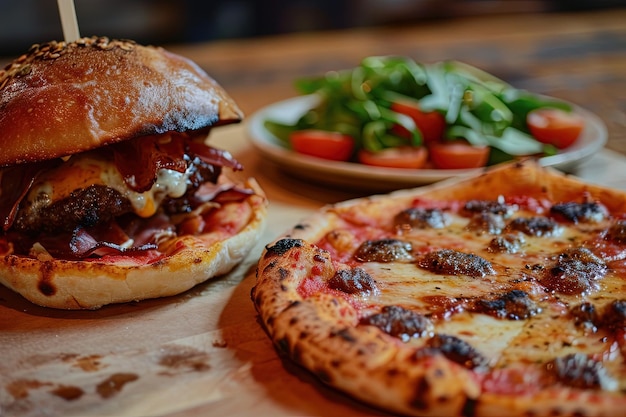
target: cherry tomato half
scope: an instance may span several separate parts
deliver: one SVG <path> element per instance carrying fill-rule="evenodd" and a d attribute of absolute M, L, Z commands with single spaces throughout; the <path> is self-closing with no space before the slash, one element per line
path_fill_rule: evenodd
<path fill-rule="evenodd" d="M 291 132 L 289 139 L 292 147 L 296 152 L 325 159 L 339 161 L 347 161 L 351 156 L 355 147 L 354 140 L 351 136 L 336 132 L 310 129 Z"/>
<path fill-rule="evenodd" d="M 431 143 L 429 146 L 429 152 L 431 161 L 436 168 L 443 169 L 462 169 L 477 168 L 485 166 L 488 161 L 490 150 L 489 146 L 479 147 L 472 146 L 462 139 L 457 141 Z"/>
<path fill-rule="evenodd" d="M 526 121 L 531 135 L 540 142 L 553 145 L 561 150 L 573 144 L 580 135 L 584 127 L 584 120 L 580 115 L 555 108 L 539 108 L 528 113 Z"/>
<path fill-rule="evenodd" d="M 391 110 L 409 116 L 415 123 L 422 135 L 425 144 L 436 141 L 442 138 L 446 124 L 444 115 L 436 111 L 424 112 L 417 106 L 401 102 L 396 102 L 391 104 Z M 401 126 L 394 126 L 394 131 L 402 137 L 408 137 L 408 132 Z"/>
<path fill-rule="evenodd" d="M 363 149 L 358 152 L 358 160 L 363 164 L 381 167 L 401 168 L 416 169 L 423 168 L 428 158 L 428 150 L 424 147 L 410 147 L 400 147 L 390 148 L 377 152 L 368 151 Z"/>

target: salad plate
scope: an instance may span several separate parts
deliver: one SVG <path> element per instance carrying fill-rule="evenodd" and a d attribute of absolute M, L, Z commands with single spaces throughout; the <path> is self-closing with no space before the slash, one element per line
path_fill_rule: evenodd
<path fill-rule="evenodd" d="M 297 153 L 281 145 L 279 139 L 266 129 L 263 123 L 267 120 L 275 120 L 287 123 L 293 123 L 316 103 L 317 95 L 306 95 L 292 98 L 272 104 L 259 110 L 249 117 L 246 126 L 248 136 L 252 144 L 263 156 L 294 177 L 324 185 L 362 190 L 385 191 L 423 185 L 446 179 L 475 173 L 482 169 L 409 169 L 376 167 L 350 162 L 340 162 L 328 160 Z M 607 140 L 607 130 L 603 121 L 596 115 L 573 104 L 575 111 L 585 119 L 585 128 L 574 144 L 555 155 L 539 158 L 540 165 L 548 166 L 570 173 L 582 162 L 603 148 Z"/>

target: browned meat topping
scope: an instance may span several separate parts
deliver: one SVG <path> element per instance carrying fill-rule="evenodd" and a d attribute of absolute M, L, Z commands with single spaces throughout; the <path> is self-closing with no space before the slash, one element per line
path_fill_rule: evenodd
<path fill-rule="evenodd" d="M 419 266 L 432 272 L 440 274 L 459 275 L 465 275 L 473 277 L 482 277 L 486 275 L 494 275 L 495 271 L 489 261 L 475 254 L 469 254 L 449 249 L 443 249 L 438 251 L 430 252 L 417 262 Z"/>
<path fill-rule="evenodd" d="M 608 211 L 605 206 L 596 202 L 586 202 L 582 203 L 572 202 L 566 202 L 553 205 L 550 209 L 550 213 L 561 217 L 571 222 L 577 223 L 580 222 L 599 222 L 604 220 L 608 215 Z"/>
<path fill-rule="evenodd" d="M 582 327 L 589 332 L 596 332 L 600 324 L 600 318 L 594 305 L 589 302 L 584 302 L 571 308 L 569 312 L 570 315 L 573 319 L 576 326 Z"/>
<path fill-rule="evenodd" d="M 495 235 L 500 234 L 505 227 L 505 222 L 503 216 L 501 215 L 488 212 L 480 212 L 471 217 L 469 222 L 466 227 L 468 230 L 480 233 L 484 233 L 491 234 Z"/>
<path fill-rule="evenodd" d="M 626 300 L 615 300 L 609 304 L 604 311 L 602 317 L 602 323 L 607 327 L 613 329 L 621 329 L 626 327 Z"/>
<path fill-rule="evenodd" d="M 501 236 L 497 236 L 492 239 L 487 247 L 487 251 L 493 253 L 509 253 L 511 254 L 518 253 L 521 249 L 525 241 L 523 234 L 519 233 L 510 233 Z"/>
<path fill-rule="evenodd" d="M 471 345 L 467 342 L 455 336 L 443 334 L 437 334 L 427 341 L 425 351 L 418 351 L 417 356 L 424 354 L 432 355 L 433 352 L 438 352 L 442 354 L 448 359 L 463 366 L 468 369 L 486 368 L 490 365 L 488 359 L 479 352 Z"/>
<path fill-rule="evenodd" d="M 478 301 L 473 309 L 475 311 L 491 315 L 500 318 L 512 320 L 521 320 L 526 319 L 535 315 L 541 311 L 534 301 L 530 299 L 527 293 L 521 290 L 512 290 L 492 300 L 483 299 Z"/>
<path fill-rule="evenodd" d="M 626 219 L 621 219 L 614 222 L 608 229 L 605 236 L 607 240 L 608 239 L 620 244 L 626 244 Z"/>
<path fill-rule="evenodd" d="M 358 261 L 365 262 L 388 262 L 409 261 L 413 260 L 411 243 L 395 239 L 381 239 L 383 240 L 366 241 L 359 246 L 354 256 Z"/>
<path fill-rule="evenodd" d="M 523 217 L 519 217 L 509 222 L 505 229 L 507 232 L 518 231 L 530 236 L 534 236 L 538 237 L 545 236 L 551 236 L 557 233 L 559 229 L 558 223 L 554 219 L 543 217 L 531 217 L 527 218 Z"/>
<path fill-rule="evenodd" d="M 442 210 L 434 208 L 433 209 L 417 208 L 409 208 L 398 213 L 394 218 L 394 222 L 395 226 L 401 229 L 409 229 L 414 228 L 418 229 L 433 228 L 437 229 L 444 228 L 448 222 L 448 218 Z"/>
<path fill-rule="evenodd" d="M 486 200 L 473 200 L 467 201 L 464 207 L 464 211 L 471 213 L 469 214 L 478 213 L 487 213 L 496 214 L 500 215 L 504 217 L 510 217 L 515 210 L 514 206 L 508 205 L 502 200 L 504 199 L 500 199 L 496 201 Z"/>
<path fill-rule="evenodd" d="M 546 364 L 547 371 L 556 378 L 556 380 L 569 386 L 582 389 L 594 389 L 615 390 L 617 384 L 607 373 L 602 363 L 591 358 L 584 354 L 576 353 L 554 359 Z"/>
<path fill-rule="evenodd" d="M 559 255 L 555 263 L 544 270 L 544 275 L 540 280 L 541 284 L 553 292 L 565 294 L 582 294 L 587 292 L 594 288 L 596 280 L 601 279 L 607 273 L 607 266 L 603 261 L 586 248 L 573 248 Z"/>
<path fill-rule="evenodd" d="M 361 294 L 366 295 L 378 292 L 376 284 L 374 280 L 367 272 L 360 268 L 354 268 L 350 269 L 344 269 L 338 270 L 334 276 L 329 280 L 328 284 L 329 288 L 338 290 L 350 294 Z"/>
<path fill-rule="evenodd" d="M 431 321 L 427 317 L 408 309 L 398 306 L 392 305 L 383 307 L 380 312 L 361 319 L 360 324 L 367 325 L 371 325 L 377 327 L 387 334 L 401 339 L 406 342 L 411 338 L 418 338 L 427 336 L 433 332 L 434 327 Z"/>
<path fill-rule="evenodd" d="M 19 211 L 14 226 L 16 230 L 27 233 L 37 233 L 42 231 L 51 233 L 74 229 L 76 226 L 89 227 L 108 222 L 110 220 L 121 215 L 133 211 L 129 200 L 112 188 L 102 185 L 92 185 L 72 192 L 69 197 L 52 204 L 44 210 L 40 210 L 35 207 L 31 210 L 23 209 Z"/>

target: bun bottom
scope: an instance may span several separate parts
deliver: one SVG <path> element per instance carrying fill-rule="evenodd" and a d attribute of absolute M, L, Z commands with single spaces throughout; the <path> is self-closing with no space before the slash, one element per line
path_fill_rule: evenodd
<path fill-rule="evenodd" d="M 229 235 L 219 231 L 197 236 L 185 235 L 168 241 L 166 256 L 149 263 L 139 257 L 124 256 L 108 257 L 96 260 L 74 261 L 54 259 L 42 260 L 10 254 L 6 254 L 0 258 L 0 283 L 37 305 L 60 309 L 76 310 L 83 309 L 96 309 L 108 304 L 119 303 L 176 295 L 214 277 L 227 273 L 242 261 L 256 244 L 265 227 L 267 201 L 255 182 L 251 180 L 253 188 L 258 191 L 239 204 L 247 205 L 246 210 L 250 215 L 241 229 Z"/>

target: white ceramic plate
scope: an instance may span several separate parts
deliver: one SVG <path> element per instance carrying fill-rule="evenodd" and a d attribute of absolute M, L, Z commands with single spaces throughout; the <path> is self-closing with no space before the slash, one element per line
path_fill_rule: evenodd
<path fill-rule="evenodd" d="M 294 122 L 315 104 L 316 96 L 299 96 L 270 105 L 256 112 L 248 119 L 247 130 L 250 140 L 262 155 L 292 175 L 306 180 L 328 185 L 364 190 L 383 191 L 422 185 L 453 177 L 474 173 L 481 169 L 444 170 L 438 169 L 405 169 L 372 167 L 356 163 L 331 161 L 297 153 L 281 146 L 279 140 L 264 127 L 264 121 L 268 119 L 289 123 Z M 540 163 L 544 166 L 550 166 L 570 173 L 578 164 L 598 151 L 605 145 L 607 138 L 606 126 L 597 116 L 577 106 L 575 110 L 584 116 L 586 122 L 585 128 L 575 144 L 557 155 L 541 158 Z"/>

